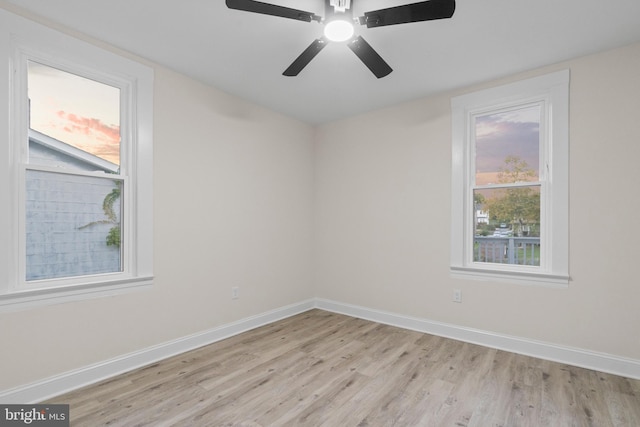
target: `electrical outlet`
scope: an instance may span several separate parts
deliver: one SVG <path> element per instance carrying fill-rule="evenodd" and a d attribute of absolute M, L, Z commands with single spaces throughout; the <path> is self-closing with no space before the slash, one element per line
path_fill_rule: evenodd
<path fill-rule="evenodd" d="M 453 302 L 460 303 L 462 302 L 462 299 L 461 290 L 457 289 L 454 289 L 453 294 Z"/>
<path fill-rule="evenodd" d="M 232 299 L 238 299 L 239 297 L 239 287 L 236 286 L 231 288 Z"/>

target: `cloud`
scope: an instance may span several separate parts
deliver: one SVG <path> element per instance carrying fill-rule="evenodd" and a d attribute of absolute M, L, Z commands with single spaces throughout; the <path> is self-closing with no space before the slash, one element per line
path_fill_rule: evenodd
<path fill-rule="evenodd" d="M 116 144 L 119 144 L 120 140 L 120 127 L 116 125 L 109 125 L 102 123 L 100 119 L 92 118 L 82 117 L 72 113 L 67 113 L 63 111 L 58 111 L 57 115 L 61 118 L 75 125 L 72 129 L 79 132 L 89 135 L 96 132 L 105 136 L 107 141 L 111 141 Z"/>
<path fill-rule="evenodd" d="M 476 171 L 480 173 L 496 172 L 504 165 L 504 161 L 507 156 L 516 156 L 527 162 L 530 167 L 537 171 L 539 166 L 539 108 L 530 108 L 483 116 L 476 117 Z"/>
<path fill-rule="evenodd" d="M 63 129 L 69 137 L 64 140 L 77 147 L 92 154 L 110 161 L 119 165 L 120 149 L 120 127 L 117 125 L 109 125 L 104 123 L 99 119 L 81 116 L 61 110 L 56 112 L 56 116 L 62 121 L 58 127 Z"/>

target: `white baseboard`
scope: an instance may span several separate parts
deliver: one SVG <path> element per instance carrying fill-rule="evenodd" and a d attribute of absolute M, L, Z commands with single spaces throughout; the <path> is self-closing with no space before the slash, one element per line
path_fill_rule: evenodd
<path fill-rule="evenodd" d="M 315 305 L 313 299 L 280 308 L 235 322 L 168 342 L 75 370 L 24 386 L 5 391 L 0 391 L 0 401 L 4 404 L 31 404 L 41 402 L 53 397 L 103 380 L 132 370 L 221 340 L 241 333 L 312 309 Z"/>
<path fill-rule="evenodd" d="M 0 392 L 0 402 L 7 404 L 29 404 L 41 402 L 53 397 L 173 356 L 180 354 L 315 308 L 347 315 L 403 328 L 539 358 L 637 379 L 640 379 L 640 360 L 628 359 L 612 355 L 509 336 L 418 318 L 322 299 L 310 299 L 215 328 L 65 373 L 31 384 Z"/>
<path fill-rule="evenodd" d="M 325 310 L 412 330 L 462 341 L 552 361 L 636 379 L 640 379 L 640 360 L 630 359 L 607 354 L 515 337 L 418 318 L 322 299 L 315 299 L 315 306 L 320 309 Z"/>

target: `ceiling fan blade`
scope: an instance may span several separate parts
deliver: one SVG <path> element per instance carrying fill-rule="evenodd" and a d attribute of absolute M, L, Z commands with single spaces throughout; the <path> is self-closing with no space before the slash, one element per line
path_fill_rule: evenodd
<path fill-rule="evenodd" d="M 226 0 L 226 4 L 228 8 L 244 11 L 281 17 L 309 22 L 313 20 L 319 22 L 321 21 L 321 17 L 313 13 L 271 4 L 252 0 Z"/>
<path fill-rule="evenodd" d="M 375 50 L 360 36 L 349 41 L 347 45 L 373 73 L 377 78 L 381 78 L 391 73 L 393 70 Z"/>
<path fill-rule="evenodd" d="M 288 76 L 297 76 L 308 64 L 329 42 L 326 38 L 322 37 L 322 38 L 316 40 L 309 45 L 283 73 L 283 75 Z"/>
<path fill-rule="evenodd" d="M 367 12 L 363 16 L 358 18 L 360 24 L 365 25 L 369 28 L 422 21 L 451 18 L 455 10 L 455 0 L 430 0 L 421 2 Z"/>

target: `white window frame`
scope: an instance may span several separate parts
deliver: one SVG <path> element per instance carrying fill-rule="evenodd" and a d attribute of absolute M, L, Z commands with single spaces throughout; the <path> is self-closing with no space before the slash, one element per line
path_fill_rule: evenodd
<path fill-rule="evenodd" d="M 153 189 L 152 185 L 153 70 L 147 66 L 0 9 L 1 40 L 0 45 L 0 133 L 2 137 L 0 151 L 0 312 L 85 298 L 117 294 L 151 287 L 153 278 Z M 122 158 L 121 173 L 113 178 L 125 181 L 128 191 L 123 191 L 123 201 L 122 272 L 26 282 L 25 277 L 25 235 L 24 210 L 26 169 L 48 170 L 46 167 L 34 167 L 27 164 L 28 140 L 27 63 L 30 59 L 34 61 L 119 88 L 121 95 L 121 120 Z M 75 173 L 52 168 L 55 173 Z"/>
<path fill-rule="evenodd" d="M 452 206 L 450 271 L 454 278 L 503 281 L 521 284 L 533 284 L 556 287 L 567 287 L 569 282 L 569 212 L 569 69 L 455 97 L 451 99 L 452 117 Z M 541 255 L 540 266 L 526 266 L 477 262 L 473 262 L 473 197 L 475 158 L 475 117 L 538 102 L 543 105 L 540 130 L 541 136 L 540 141 L 541 231 Z"/>

